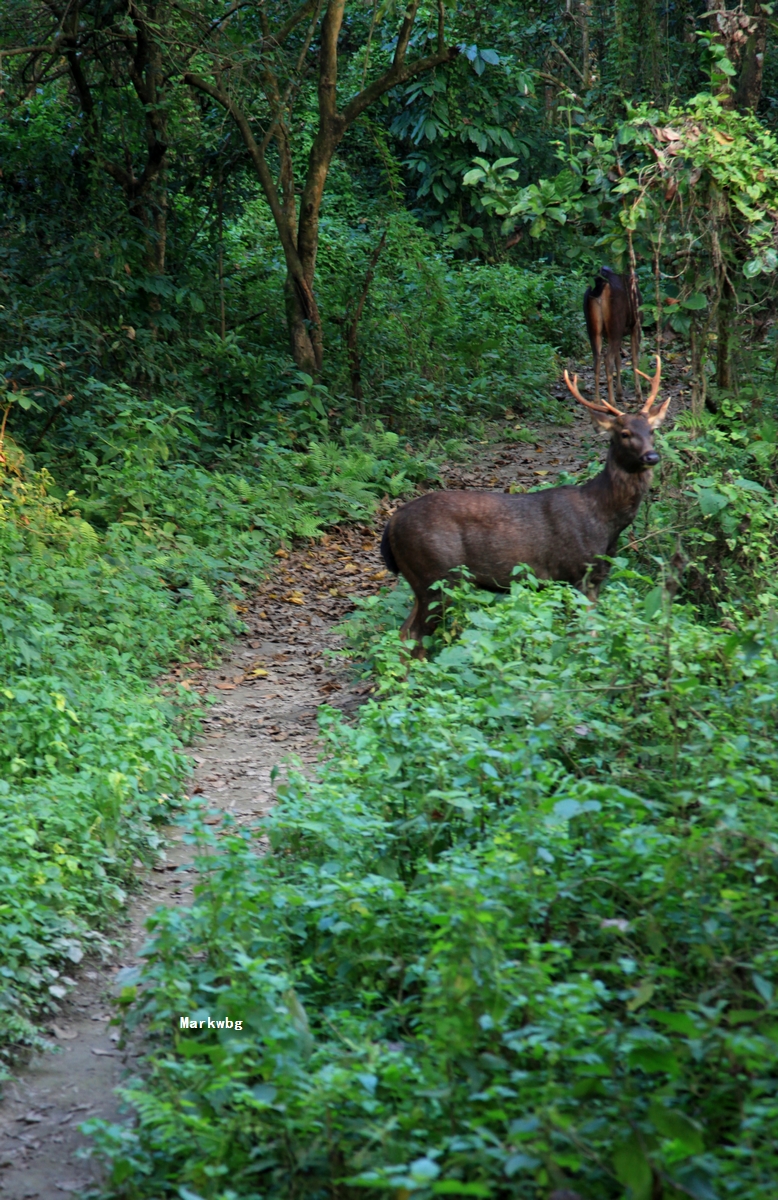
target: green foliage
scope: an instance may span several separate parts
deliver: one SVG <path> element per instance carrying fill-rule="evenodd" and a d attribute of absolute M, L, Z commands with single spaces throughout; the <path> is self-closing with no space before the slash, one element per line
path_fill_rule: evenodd
<path fill-rule="evenodd" d="M 136 876 L 135 859 L 148 863 L 162 841 L 154 826 L 179 799 L 186 766 L 172 722 L 175 707 L 148 689 L 139 672 L 159 663 L 198 624 L 227 630 L 214 597 L 195 592 L 177 609 L 142 558 L 112 540 L 110 557 L 87 522 L 48 494 L 46 478 L 8 482 L 0 499 L 0 605 L 2 690 L 0 694 L 0 796 L 4 833 L 0 867 L 1 943 L 3 1013 L 0 1028 L 1 1045 L 36 1041 L 30 1017 L 55 1012 L 69 985 L 68 966 L 107 948 L 107 935 Z M 146 642 L 145 656 L 135 656 L 135 639 Z"/>
<path fill-rule="evenodd" d="M 530 237 L 562 245 L 572 260 L 591 254 L 592 246 L 607 247 L 614 262 L 624 269 L 640 261 L 644 325 L 667 326 L 691 339 L 695 410 L 702 409 L 707 389 L 706 366 L 715 343 L 719 387 L 730 389 L 729 347 L 735 310 L 771 304 L 778 255 L 774 245 L 774 214 L 778 198 L 778 140 L 754 115 L 736 112 L 705 92 L 684 103 L 675 103 L 661 110 L 647 103 L 628 110 L 628 119 L 614 127 L 587 123 L 557 147 L 562 167 L 555 176 L 519 187 L 513 156 L 491 163 L 479 157 L 463 181 L 478 190 L 485 209 L 503 218 L 503 232 L 528 224 Z"/>
<path fill-rule="evenodd" d="M 158 1042 L 145 1083 L 127 1090 L 138 1115 L 134 1131 L 90 1124 L 118 1185 L 130 1180 L 133 1197 L 171 1195 L 182 1186 L 204 1197 L 319 1194 L 344 1179 L 369 1190 L 534 1197 L 565 1182 L 586 1194 L 649 1196 L 656 1177 L 669 1195 L 771 1197 L 777 1167 L 773 1136 L 778 1029 L 773 1008 L 776 962 L 775 704 L 778 667 L 770 625 L 759 627 L 757 652 L 653 588 L 653 581 L 622 570 L 595 609 L 567 587 L 517 583 L 504 601 L 459 587 L 449 598 L 447 643 L 434 661 L 408 669 L 392 633 L 378 649 L 383 696 L 365 707 L 353 728 L 333 716 L 324 723 L 335 754 L 316 783 L 293 778 L 266 824 L 274 852 L 257 857 L 250 835 L 228 832 L 215 859 L 202 827 L 199 892 L 192 912 L 160 911 L 154 920 L 147 967 L 132 1021 L 147 1020 Z M 181 1031 L 180 1017 L 243 1020 L 242 1032 Z"/>
<path fill-rule="evenodd" d="M 689 411 L 679 415 L 672 430 L 663 436 L 662 483 L 655 504 L 640 517 L 637 536 L 639 558 L 647 572 L 655 568 L 656 561 L 668 562 L 680 546 L 687 559 L 686 592 L 709 616 L 732 617 L 739 625 L 744 617 L 767 617 L 778 604 L 772 581 L 778 565 L 774 535 L 777 514 L 771 467 L 775 453 L 775 424 L 771 418 L 760 417 L 760 411 L 771 410 L 776 401 L 755 389 L 749 394 L 744 391 L 740 401 L 725 400 L 717 419 L 710 414 L 696 416 Z"/>
<path fill-rule="evenodd" d="M 693 260 L 685 269 L 699 272 L 702 259 L 711 254 L 710 237 L 729 238 L 719 254 L 740 254 L 742 271 L 749 278 L 776 270 L 775 252 L 770 249 L 772 225 L 769 215 L 776 201 L 778 147 L 774 135 L 752 116 L 725 109 L 715 97 L 702 93 L 685 104 L 673 104 L 663 111 L 647 104 L 630 110 L 629 119 L 614 128 L 576 130 L 579 145 L 574 152 L 560 143 L 560 158 L 567 166 L 554 177 L 518 189 L 510 187 L 518 178 L 513 158 L 500 158 L 491 165 L 480 157 L 463 182 L 483 188 L 482 203 L 504 219 L 504 231 L 510 231 L 518 222 L 529 223 L 531 237 L 539 237 L 549 229 L 549 221 L 562 225 L 575 219 L 577 235 L 581 224 L 599 229 L 598 245 L 609 245 L 619 260 L 626 254 L 625 232 L 631 231 L 648 240 L 647 258 L 660 235 L 666 242 L 664 253 L 677 255 L 682 247 Z"/>
<path fill-rule="evenodd" d="M 325 525 L 344 518 L 365 519 L 385 492 L 395 497 L 436 470 L 433 459 L 411 455 L 389 431 L 346 430 L 346 446 L 324 439 L 304 453 L 257 441 L 242 446 L 242 460 L 217 473 L 176 459 L 174 451 L 192 426 L 186 410 L 164 409 L 154 418 L 129 390 L 102 388 L 103 396 L 122 402 L 111 421 L 81 448 L 84 500 L 58 489 L 45 471 L 29 476 L 17 451 L 18 475 L 7 475 L 0 496 L 0 668 L 0 798 L 5 834 L 0 860 L 2 998 L 1 1045 L 36 1040 L 31 1018 L 55 1012 L 69 985 L 68 964 L 107 947 L 107 934 L 137 878 L 136 860 L 149 864 L 162 841 L 155 827 L 180 800 L 187 764 L 179 740 L 197 728 L 196 700 L 183 689 L 167 699 L 148 686 L 147 677 L 175 657 L 213 654 L 220 640 L 239 628 L 236 610 L 242 586 L 258 578 L 278 541 L 317 535 Z"/>

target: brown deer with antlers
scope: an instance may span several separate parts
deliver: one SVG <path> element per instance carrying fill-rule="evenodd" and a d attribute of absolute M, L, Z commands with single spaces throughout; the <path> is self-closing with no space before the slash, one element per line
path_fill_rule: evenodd
<path fill-rule="evenodd" d="M 600 403 L 600 369 L 604 361 L 609 406 L 614 406 L 614 374 L 616 386 L 616 400 L 620 402 L 624 399 L 621 377 L 621 347 L 624 336 L 629 332 L 636 394 L 641 400 L 638 365 L 641 334 L 640 311 L 640 296 L 635 279 L 629 273 L 622 275 L 603 265 L 592 286 L 585 291 L 583 306 L 587 330 L 594 358 L 595 385 L 594 390 L 594 402 Z"/>
<path fill-rule="evenodd" d="M 401 637 L 415 640 L 415 656 L 423 657 L 423 637 L 431 634 L 441 615 L 432 584 L 456 577 L 457 568 L 467 568 L 477 586 L 494 591 L 509 590 L 515 566 L 526 563 L 539 579 L 568 582 L 595 597 L 610 567 L 607 559 L 615 553 L 620 532 L 632 523 L 650 486 L 659 455 L 654 446 L 654 431 L 666 417 L 669 397 L 655 412 L 651 411 L 660 389 L 661 362 L 658 355 L 648 398 L 637 414 L 625 414 L 608 402 L 593 404 L 580 394 L 577 374 L 572 382 L 565 371 L 565 381 L 574 398 L 593 412 L 596 425 L 612 434 L 607 459 L 602 472 L 583 485 L 564 485 L 525 495 L 470 491 L 439 491 L 426 494 L 396 510 L 384 529 L 380 554 L 390 571 L 404 575 L 415 595 L 415 603 L 401 630 Z"/>

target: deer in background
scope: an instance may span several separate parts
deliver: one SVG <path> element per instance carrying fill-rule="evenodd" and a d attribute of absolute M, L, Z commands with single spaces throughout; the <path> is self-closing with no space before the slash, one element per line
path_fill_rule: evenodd
<path fill-rule="evenodd" d="M 606 382 L 609 406 L 614 406 L 613 375 L 616 379 L 616 400 L 623 401 L 621 374 L 621 344 L 626 333 L 630 333 L 632 362 L 637 398 L 641 399 L 638 365 L 641 335 L 640 314 L 640 296 L 633 273 L 622 275 L 603 265 L 592 286 L 586 290 L 583 303 L 586 326 L 594 358 L 595 383 L 594 390 L 595 404 L 600 402 L 600 367 L 604 357 Z"/>
<path fill-rule="evenodd" d="M 653 468 L 661 459 L 654 447 L 654 431 L 665 419 L 670 399 L 651 412 L 660 387 L 661 362 L 658 355 L 648 398 L 637 414 L 625 414 L 608 402 L 594 404 L 580 394 L 577 374 L 572 381 L 565 370 L 565 383 L 575 399 L 592 411 L 595 424 L 612 434 L 607 459 L 602 472 L 583 485 L 565 485 L 526 494 L 442 490 L 425 494 L 396 510 L 384 529 L 380 551 L 388 570 L 404 576 L 414 592 L 415 603 L 401 630 L 401 637 L 415 640 L 414 656 L 423 657 L 423 636 L 431 634 L 440 618 L 439 606 L 430 611 L 437 594 L 430 588 L 438 581 L 455 578 L 457 569 L 466 567 L 478 586 L 493 591 L 509 591 L 515 565 L 526 563 L 539 579 L 563 581 L 584 589 L 594 599 L 609 569 L 607 558 L 614 555 L 620 533 L 631 524 L 651 484 Z"/>

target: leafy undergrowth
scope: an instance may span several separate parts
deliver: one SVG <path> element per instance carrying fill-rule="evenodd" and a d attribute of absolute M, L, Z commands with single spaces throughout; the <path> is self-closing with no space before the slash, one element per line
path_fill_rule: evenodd
<path fill-rule="evenodd" d="M 110 1165 L 111 1196 L 234 1198 L 356 1194 L 512 1196 L 536 1200 L 567 1184 L 588 1199 L 771 1198 L 775 1195 L 778 1041 L 774 993 L 778 962 L 778 837 L 775 802 L 778 660 L 769 621 L 740 634 L 712 624 L 621 564 L 595 608 L 569 588 L 520 579 L 504 599 L 460 589 L 454 594 L 447 641 L 434 660 L 407 668 L 394 631 L 383 633 L 375 654 L 381 689 L 351 727 L 331 713 L 324 725 L 333 754 L 316 782 L 293 777 L 265 825 L 274 852 L 259 856 L 250 835 L 227 832 L 214 855 L 213 832 L 203 827 L 195 908 L 156 914 L 142 986 L 125 992 L 129 1023 L 148 1022 L 154 1042 L 144 1077 L 126 1090 L 138 1118 L 134 1128 L 87 1123 Z M 243 1023 L 240 1029 L 207 1028 L 208 1019 Z M 182 1030 L 182 1016 L 207 1027 Z"/>
<path fill-rule="evenodd" d="M 353 436 L 350 446 L 317 443 L 304 453 L 257 445 L 239 471 L 221 473 L 174 461 L 162 469 L 147 439 L 125 437 L 126 452 L 94 464 L 92 478 L 100 503 L 58 491 L 48 473 L 27 474 L 17 454 L 17 473 L 5 475 L 0 492 L 0 803 L 4 833 L 0 855 L 0 1044 L 6 1054 L 19 1043 L 36 1043 L 35 1021 L 55 1014 L 71 983 L 66 971 L 89 951 L 100 952 L 142 864 L 152 861 L 161 839 L 154 826 L 181 802 L 187 763 L 180 741 L 196 724 L 199 700 L 183 689 L 167 699 L 149 684 L 149 676 L 174 658 L 212 655 L 223 638 L 238 629 L 241 585 L 257 578 L 280 540 L 309 534 L 338 519 L 369 516 L 383 492 L 407 489 L 408 456 L 393 434 Z M 433 470 L 429 462 L 413 464 L 417 473 Z"/>

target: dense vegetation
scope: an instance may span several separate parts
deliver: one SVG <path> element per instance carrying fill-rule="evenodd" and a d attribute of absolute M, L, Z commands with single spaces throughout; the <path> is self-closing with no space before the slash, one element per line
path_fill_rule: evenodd
<path fill-rule="evenodd" d="M 0 297 L 0 724 L 2 1048 L 8 1062 L 59 1005 L 84 954 L 102 952 L 140 864 L 154 860 L 161 821 L 183 804 L 202 850 L 195 907 L 156 915 L 145 975 L 121 997 L 128 1023 L 148 1028 L 150 1055 L 128 1093 L 137 1117 L 134 1127 L 91 1125 L 116 1197 L 220 1199 L 381 1193 L 542 1198 L 563 1185 L 589 1200 L 716 1200 L 775 1196 L 777 1111 L 775 721 L 778 698 L 774 296 L 778 175 L 771 6 L 600 0 L 472 7 L 230 3 L 106 0 L 18 4 L 3 0 Z M 396 641 L 403 587 L 363 604 L 351 626 L 354 667 L 376 674 L 380 691 L 351 725 L 324 713 L 330 758 L 313 783 L 295 775 L 266 824 L 272 851 L 259 857 L 251 837 L 206 827 L 184 795 L 187 740 L 197 728 L 199 697 L 158 693 L 150 680 L 170 660 L 211 656 L 239 626 L 241 601 L 278 546 L 413 490 L 469 437 L 490 438 L 502 413 L 564 417 L 550 390 L 563 361 L 583 359 L 582 282 L 603 258 L 638 272 L 647 342 L 687 365 L 693 400 L 664 439 L 661 484 L 595 608 L 565 587 L 540 588 L 522 572 L 506 598 L 457 588 L 427 662 L 409 667 Z M 180 1031 L 185 1014 L 241 1016 L 242 1032 Z"/>

